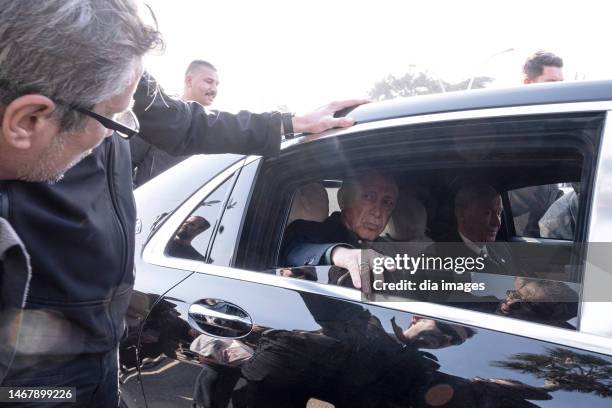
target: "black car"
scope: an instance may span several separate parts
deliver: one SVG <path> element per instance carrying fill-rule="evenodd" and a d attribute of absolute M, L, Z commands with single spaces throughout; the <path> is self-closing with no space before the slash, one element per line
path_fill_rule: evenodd
<path fill-rule="evenodd" d="M 196 155 L 136 190 L 138 212 L 135 292 L 127 316 L 128 334 L 121 347 L 121 396 L 123 406 L 232 407 L 612 407 L 612 273 L 608 264 L 612 226 L 612 134 L 608 110 L 612 109 L 612 81 L 534 85 L 514 89 L 469 91 L 367 104 L 350 111 L 357 125 L 319 135 L 303 135 L 284 141 L 280 156 L 267 158 L 232 155 Z M 470 273 L 474 291 L 456 287 L 445 292 L 434 289 L 440 267 L 410 275 L 423 291 L 380 291 L 364 296 L 334 267 L 309 262 L 296 266 L 283 265 L 282 251 L 287 226 L 295 219 L 321 221 L 337 209 L 336 192 L 349 177 L 370 172 L 392 174 L 399 187 L 399 201 L 384 234 L 386 250 L 425 256 L 428 247 L 443 242 L 454 226 L 453 201 L 456 190 L 470 183 L 488 183 L 500 193 L 503 201 L 502 221 L 495 243 L 510 248 L 514 265 L 509 274 Z M 541 220 L 557 200 L 568 200 L 567 214 L 545 227 Z"/>

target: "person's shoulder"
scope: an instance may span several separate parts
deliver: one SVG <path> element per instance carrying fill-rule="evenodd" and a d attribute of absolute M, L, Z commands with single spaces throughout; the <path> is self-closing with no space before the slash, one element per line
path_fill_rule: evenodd
<path fill-rule="evenodd" d="M 511 258 L 511 245 L 510 247 L 511 242 L 505 241 L 495 241 L 487 244 L 487 249 L 501 254 L 502 253 L 507 256 Z"/>
<path fill-rule="evenodd" d="M 461 237 L 459 233 L 456 229 L 447 232 L 441 235 L 436 239 L 435 240 L 436 243 L 463 243 L 463 239 Z"/>
<path fill-rule="evenodd" d="M 287 228 L 293 229 L 300 228 L 308 228 L 319 227 L 324 225 L 324 222 L 321 222 L 309 220 L 298 219 L 293 221 L 292 221 Z"/>
<path fill-rule="evenodd" d="M 311 233 L 322 232 L 327 229 L 326 222 L 319 222 L 315 221 L 298 219 L 292 222 L 287 228 L 287 235 L 295 234 L 299 235 Z"/>
<path fill-rule="evenodd" d="M 572 204 L 572 200 L 576 197 L 575 193 L 573 191 L 566 194 L 561 197 L 554 202 L 548 209 L 542 218 L 542 220 L 546 220 L 550 218 L 554 218 L 559 217 L 566 213 Z"/>

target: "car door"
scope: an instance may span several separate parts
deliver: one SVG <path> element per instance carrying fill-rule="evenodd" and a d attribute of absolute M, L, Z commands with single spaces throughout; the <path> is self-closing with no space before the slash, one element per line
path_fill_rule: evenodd
<path fill-rule="evenodd" d="M 159 341 L 159 330 L 154 328 L 141 332 L 142 324 L 151 312 L 152 307 L 163 293 L 191 274 L 198 267 L 198 262 L 190 259 L 173 259 L 169 268 L 152 262 L 143 262 L 141 255 L 142 250 L 150 238 L 194 192 L 198 191 L 220 173 L 229 168 L 238 169 L 243 156 L 235 155 L 199 155 L 191 158 L 176 166 L 135 190 L 138 214 L 136 228 L 135 285 L 130 304 L 126 314 L 126 333 L 120 344 L 120 375 L 121 401 L 123 406 L 144 406 L 145 402 L 139 379 L 139 361 L 154 365 L 156 345 Z"/>
<path fill-rule="evenodd" d="M 506 333 L 512 330 L 523 332 L 525 326 L 505 327 L 503 332 L 460 325 L 425 316 L 367 304 L 324 290 L 307 281 L 283 284 L 281 276 L 249 276 L 256 273 L 207 266 L 168 292 L 163 301 L 175 320 L 165 322 L 167 327 L 182 333 L 159 366 L 142 369 L 142 382 L 149 406 L 208 406 L 301 407 L 320 401 L 339 407 L 406 406 L 584 406 L 604 407 L 609 405 L 609 371 L 612 361 L 608 356 Z M 417 326 L 424 327 L 416 345 L 398 342 L 395 333 L 397 327 L 404 330 Z M 451 340 L 435 327 L 444 324 L 459 335 Z"/>
<path fill-rule="evenodd" d="M 278 254 L 280 229 L 268 225 L 281 223 L 289 210 L 280 197 L 270 195 L 269 200 L 280 205 L 267 205 L 253 191 L 263 183 L 270 187 L 263 160 L 251 158 L 239 172 L 233 167 L 204 187 L 203 193 L 161 228 L 146 246 L 143 260 L 164 267 L 160 258 L 173 234 L 201 203 L 214 201 L 207 196 L 231 180 L 215 221 L 210 223 L 213 236 L 202 248 L 195 270 L 167 291 L 154 291 L 155 302 L 141 332 L 152 331 L 165 340 L 148 366 L 141 356 L 141 383 L 149 406 L 243 406 L 259 407 L 332 406 L 340 407 L 461 406 L 608 406 L 610 401 L 610 349 L 600 337 L 556 327 L 427 302 L 373 303 L 353 289 L 326 284 L 329 266 L 301 267 L 245 266 L 244 253 Z M 299 153 L 312 160 L 316 152 L 329 151 L 329 143 L 304 147 Z M 141 355 L 146 347 L 141 334 Z M 264 211 L 252 211 L 254 207 L 263 207 Z"/>
<path fill-rule="evenodd" d="M 136 353 L 131 354 L 123 347 L 125 356 L 121 361 L 131 361 L 138 370 L 130 374 L 142 384 L 144 395 L 141 400 L 132 387 L 129 400 L 138 406 L 146 402 L 150 404 L 181 403 L 183 397 L 190 398 L 193 390 L 194 366 L 192 357 L 197 354 L 189 350 L 189 342 L 185 343 L 185 337 L 195 333 L 186 321 L 181 321 L 177 312 L 180 302 L 172 298 L 172 288 L 183 282 L 197 282 L 192 273 L 204 262 L 211 263 L 229 262 L 230 258 L 213 260 L 210 251 L 214 236 L 222 237 L 231 226 L 229 220 L 233 217 L 234 197 L 232 193 L 244 162 L 234 159 L 223 166 L 217 166 L 218 173 L 196 191 L 182 197 L 187 200 L 175 210 L 154 233 L 152 239 L 144 245 L 144 252 L 139 264 L 141 271 L 137 275 L 135 291 L 128 315 L 128 325 L 132 321 Z M 185 178 L 186 174 L 198 174 L 191 168 L 176 174 L 177 178 L 167 175 L 168 181 L 172 183 Z M 189 245 L 176 245 L 182 242 L 180 238 L 187 238 Z M 189 160 L 208 160 L 209 156 Z M 177 165 L 178 170 L 190 164 Z M 194 227 L 195 221 L 199 222 L 200 228 Z"/>

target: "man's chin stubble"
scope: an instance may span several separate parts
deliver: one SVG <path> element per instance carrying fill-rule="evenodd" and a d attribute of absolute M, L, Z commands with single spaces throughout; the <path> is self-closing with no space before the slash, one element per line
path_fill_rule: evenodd
<path fill-rule="evenodd" d="M 53 171 L 54 155 L 55 152 L 50 152 L 37 163 L 36 167 L 28 169 L 24 169 L 19 177 L 20 180 L 31 182 L 44 182 L 50 184 L 54 184 L 60 181 L 64 178 L 65 173 L 77 164 L 92 152 L 92 149 L 83 153 L 67 165 L 61 170 L 57 171 Z"/>

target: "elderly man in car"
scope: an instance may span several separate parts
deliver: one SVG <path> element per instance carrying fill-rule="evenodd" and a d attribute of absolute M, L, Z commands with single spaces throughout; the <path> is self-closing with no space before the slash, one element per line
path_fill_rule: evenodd
<path fill-rule="evenodd" d="M 283 258 L 285 266 L 322 265 L 332 265 L 348 270 L 354 287 L 359 288 L 365 293 L 371 293 L 371 272 L 373 268 L 373 260 L 381 255 L 372 250 L 367 250 L 372 242 L 381 240 L 380 235 L 386 226 L 395 207 L 398 195 L 398 186 L 391 176 L 374 172 L 347 180 L 338 192 L 338 200 L 341 211 L 334 213 L 322 222 L 298 220 L 292 223 L 286 231 L 283 252 Z"/>

